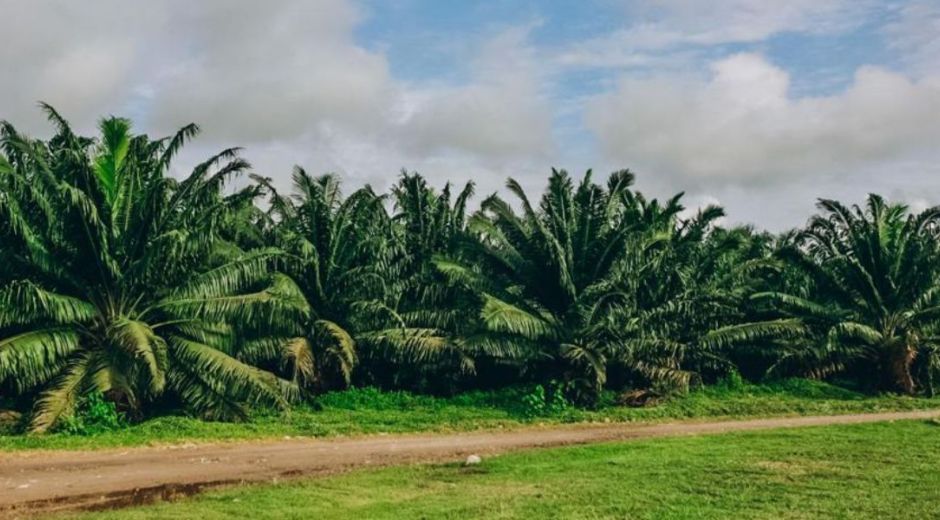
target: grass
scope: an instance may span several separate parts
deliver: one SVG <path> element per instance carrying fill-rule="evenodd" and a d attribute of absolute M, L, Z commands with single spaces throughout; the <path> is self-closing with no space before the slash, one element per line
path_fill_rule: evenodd
<path fill-rule="evenodd" d="M 517 388 L 493 392 L 473 392 L 449 398 L 438 398 L 399 392 L 383 392 L 373 389 L 360 389 L 328 394 L 319 398 L 315 406 L 305 405 L 288 413 L 259 415 L 243 423 L 213 423 L 180 416 L 164 416 L 121 429 L 84 436 L 59 433 L 39 436 L 19 435 L 0 436 L 0 450 L 51 449 L 91 449 L 143 445 L 154 445 L 305 436 L 311 437 L 428 431 L 446 432 L 493 428 L 511 428 L 534 423 L 591 422 L 648 422 L 675 419 L 758 417 L 765 416 L 851 413 L 932 408 L 940 408 L 940 399 L 915 398 L 896 396 L 868 396 L 824 383 L 805 380 L 787 380 L 764 385 L 724 384 L 708 387 L 667 401 L 655 407 L 639 408 L 618 407 L 609 402 L 594 412 L 572 408 L 546 416 L 533 416 L 524 404 L 526 392 Z"/>
<path fill-rule="evenodd" d="M 180 502 L 81 516 L 121 520 L 144 518 L 316 518 L 320 519 L 479 518 L 932 518 L 940 518 L 940 441 L 940 422 L 903 421 L 890 423 L 822 427 L 664 439 L 523 452 L 487 459 L 479 466 L 467 467 L 457 464 L 410 466 L 358 472 L 334 477 L 219 491 Z"/>

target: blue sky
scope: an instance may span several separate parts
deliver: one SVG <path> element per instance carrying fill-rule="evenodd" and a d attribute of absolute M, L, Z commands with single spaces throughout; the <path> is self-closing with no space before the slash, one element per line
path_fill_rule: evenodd
<path fill-rule="evenodd" d="M 205 131 L 185 157 L 193 161 L 223 145 L 241 144 L 258 171 L 286 184 L 292 164 L 343 174 L 348 183 L 387 187 L 401 168 L 419 170 L 435 182 L 475 180 L 479 193 L 497 191 L 509 175 L 539 191 L 550 166 L 579 172 L 592 167 L 602 174 L 625 167 L 638 173 L 640 188 L 661 197 L 685 189 L 689 207 L 718 202 L 728 207 L 730 221 L 783 229 L 802 223 L 819 195 L 855 201 L 874 190 L 920 208 L 940 201 L 940 0 L 717 0 L 450 1 L 430 0 L 279 0 L 261 3 L 244 0 L 137 2 L 102 0 L 90 3 L 0 0 L 0 31 L 6 43 L 0 50 L 0 116 L 38 134 L 48 130 L 34 104 L 39 98 L 54 104 L 80 127 L 91 132 L 98 117 L 110 113 L 131 115 L 140 130 L 164 134 L 194 119 Z"/>
<path fill-rule="evenodd" d="M 373 0 L 362 3 L 368 15 L 356 31 L 356 37 L 365 46 L 385 53 L 395 74 L 406 80 L 466 81 L 466 67 L 461 65 L 481 42 L 494 34 L 512 27 L 530 26 L 529 43 L 545 50 L 556 50 L 644 21 L 645 16 L 632 16 L 622 3 L 608 0 L 562 1 L 492 1 L 443 2 L 431 0 L 404 0 L 382 1 Z M 827 94 L 846 87 L 857 67 L 868 64 L 898 66 L 898 56 L 888 48 L 886 37 L 878 30 L 897 18 L 901 3 L 884 2 L 870 7 L 870 12 L 861 23 L 835 32 L 780 31 L 758 41 L 721 43 L 716 45 L 687 47 L 712 58 L 739 52 L 759 52 L 775 63 L 791 72 L 799 83 L 799 94 Z M 557 95 L 564 96 L 597 92 L 600 79 L 612 80 L 619 71 L 612 69 L 594 75 L 587 83 L 571 82 Z"/>

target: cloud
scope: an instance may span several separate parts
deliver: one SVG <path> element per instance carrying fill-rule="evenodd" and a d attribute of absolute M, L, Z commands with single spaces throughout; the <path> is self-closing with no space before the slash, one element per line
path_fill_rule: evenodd
<path fill-rule="evenodd" d="M 418 89 L 408 94 L 408 113 L 401 126 L 406 136 L 406 144 L 417 154 L 446 150 L 467 152 L 496 159 L 548 154 L 552 148 L 552 107 L 541 91 L 544 75 L 538 64 L 536 52 L 527 42 L 530 27 L 518 27 L 501 32 L 485 42 L 471 66 L 472 80 L 463 85 Z"/>
<path fill-rule="evenodd" d="M 432 60 L 413 60 L 413 48 L 402 54 L 401 26 L 381 18 L 382 7 L 357 0 L 275 0 L 263 4 L 248 0 L 220 0 L 129 3 L 124 0 L 28 2 L 1 0 L 0 115 L 31 133 L 48 134 L 49 126 L 34 105 L 39 99 L 51 102 L 83 132 L 90 132 L 97 118 L 111 113 L 133 117 L 138 130 L 162 135 L 195 120 L 205 132 L 181 157 L 181 169 L 223 146 L 241 145 L 258 171 L 283 183 L 296 162 L 313 171 L 339 171 L 351 185 L 367 182 L 384 189 L 403 167 L 422 171 L 435 181 L 475 179 L 481 193 L 493 192 L 510 174 L 534 191 L 542 189 L 548 166 L 595 166 L 600 173 L 628 165 L 639 173 L 641 189 L 655 188 L 658 196 L 689 188 L 691 201 L 719 199 L 729 207 L 730 221 L 804 218 L 815 195 L 855 197 L 860 190 L 876 189 L 909 200 L 930 198 L 922 191 L 935 188 L 924 165 L 937 164 L 939 63 L 940 13 L 934 1 L 912 0 L 890 5 L 869 0 L 796 0 L 784 3 L 761 0 L 683 1 L 603 1 L 604 6 L 619 5 L 625 18 L 559 15 L 552 8 L 520 9 L 514 21 L 473 18 L 455 35 L 424 29 L 421 44 L 441 44 Z M 799 97 L 807 80 L 818 86 L 823 73 L 799 52 L 824 52 L 828 44 L 855 45 L 861 36 L 883 66 L 859 66 L 846 89 L 846 67 L 834 67 L 835 81 L 823 97 Z M 744 49 L 780 52 L 768 40 L 783 33 L 798 37 L 789 54 L 775 54 L 786 70 L 758 54 L 727 55 Z"/>
<path fill-rule="evenodd" d="M 365 49 L 353 42 L 352 32 L 362 16 L 352 3 L 343 0 L 322 0 L 315 2 L 220 2 L 188 5 L 175 10 L 174 29 L 184 40 L 181 44 L 165 43 L 164 48 L 172 52 L 150 86 L 156 94 L 152 101 L 153 122 L 162 128 L 187 120 L 201 121 L 219 138 L 251 142 L 292 137 L 318 125 L 340 126 L 365 131 L 383 119 L 394 90 L 385 57 Z"/>
<path fill-rule="evenodd" d="M 769 2 L 765 0 L 722 0 L 706 2 L 694 0 L 661 0 L 654 2 L 621 2 L 632 23 L 609 33 L 574 44 L 561 51 L 556 58 L 559 64 L 573 67 L 630 68 L 655 66 L 662 69 L 663 61 L 672 62 L 679 58 L 691 58 L 689 47 L 706 47 L 724 44 L 761 42 L 776 34 L 787 32 L 822 34 L 838 33 L 856 27 L 869 18 L 874 4 L 866 0 L 793 0 L 785 2 Z M 681 49 L 680 56 L 670 55 Z M 679 62 L 688 63 L 688 59 Z"/>
<path fill-rule="evenodd" d="M 477 48 L 458 76 L 464 79 L 447 84 L 395 77 L 382 48 L 368 48 L 355 39 L 357 30 L 369 14 L 352 0 L 275 0 L 263 3 L 246 0 L 188 2 L 181 0 L 135 4 L 114 0 L 78 5 L 73 2 L 18 2 L 2 0 L 4 16 L 0 18 L 4 44 L 0 49 L 0 116 L 33 133 L 47 134 L 50 128 L 35 105 L 39 99 L 52 103 L 82 132 L 92 132 L 96 119 L 109 113 L 133 117 L 138 130 L 164 135 L 189 122 L 198 122 L 205 132 L 180 159 L 193 162 L 223 146 L 244 145 L 247 156 L 262 173 L 280 180 L 288 178 L 291 164 L 302 163 L 313 171 L 335 170 L 349 174 L 351 181 L 386 185 L 402 167 L 425 170 L 428 174 L 489 176 L 482 185 L 495 188 L 509 172 L 544 159 L 553 148 L 552 109 L 540 88 L 544 78 L 536 51 L 527 40 L 534 25 L 479 31 L 473 43 Z"/>
<path fill-rule="evenodd" d="M 158 34 L 156 29 L 166 19 L 167 13 L 163 6 L 152 3 L 131 6 L 119 0 L 105 0 L 88 5 L 65 1 L 35 2 L 4 1 L 0 2 L 0 33 L 3 39 L 0 52 L 0 118 L 6 118 L 32 133 L 46 128 L 43 117 L 35 107 L 38 100 L 48 101 L 82 122 L 81 127 L 86 129 L 102 114 L 123 110 L 130 97 L 126 89 L 144 64 L 136 59 L 143 41 Z"/>
<path fill-rule="evenodd" d="M 727 183 L 782 182 L 806 175 L 844 173 L 857 167 L 922 156 L 937 158 L 936 143 L 940 137 L 940 78 L 927 78 L 915 81 L 885 69 L 868 66 L 858 69 L 848 90 L 832 96 L 794 99 L 789 96 L 790 75 L 758 54 L 739 54 L 711 63 L 711 78 L 703 79 L 662 75 L 644 79 L 623 78 L 615 91 L 597 96 L 587 105 L 586 124 L 595 135 L 608 158 L 665 175 L 693 185 L 709 182 Z"/>
<path fill-rule="evenodd" d="M 902 6 L 899 11 L 897 19 L 887 25 L 883 32 L 887 36 L 890 47 L 900 54 L 901 60 L 913 73 L 921 76 L 932 75 L 940 75 L 940 4 L 930 1 L 921 0 L 911 2 Z"/>

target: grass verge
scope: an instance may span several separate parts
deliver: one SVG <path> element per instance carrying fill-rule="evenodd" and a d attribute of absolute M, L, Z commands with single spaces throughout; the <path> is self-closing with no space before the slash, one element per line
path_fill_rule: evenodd
<path fill-rule="evenodd" d="M 523 452 L 488 459 L 478 466 L 466 467 L 456 464 L 399 467 L 275 485 L 253 486 L 212 493 L 180 502 L 81 516 L 124 520 L 142 518 L 330 518 L 427 518 L 775 518 L 940 518 L 940 501 L 936 501 L 940 478 L 940 423 L 927 421 L 903 421 L 891 423 L 820 427 L 654 440 Z"/>
<path fill-rule="evenodd" d="M 494 428 L 512 428 L 534 423 L 613 422 L 651 422 L 674 419 L 758 417 L 792 415 L 819 415 L 940 408 L 940 399 L 914 398 L 890 395 L 868 396 L 820 382 L 796 379 L 761 385 L 723 384 L 708 387 L 673 398 L 657 406 L 644 408 L 619 407 L 609 403 L 594 411 L 570 408 L 548 415 L 533 415 L 524 405 L 526 392 L 517 388 L 494 392 L 473 392 L 449 398 L 438 398 L 399 392 L 383 392 L 373 389 L 358 389 L 324 395 L 317 400 L 316 407 L 305 405 L 284 414 L 261 414 L 241 423 L 208 422 L 181 416 L 164 416 L 124 428 L 88 435 L 51 434 L 39 436 L 19 435 L 0 436 L 0 451 L 35 449 L 92 449 L 114 447 L 290 437 L 319 437 L 366 434 L 416 432 L 447 432 Z"/>

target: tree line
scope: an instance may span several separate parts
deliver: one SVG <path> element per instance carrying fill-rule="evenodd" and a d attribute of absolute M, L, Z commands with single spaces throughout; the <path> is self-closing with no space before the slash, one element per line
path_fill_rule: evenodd
<path fill-rule="evenodd" d="M 43 106 L 56 134 L 48 140 L 29 138 L 4 121 L 0 133 L 0 397 L 29 412 L 31 430 L 46 431 L 71 414 L 84 396 L 98 392 L 138 418 L 172 409 L 211 419 L 243 418 L 253 407 L 286 407 L 304 397 L 354 384 L 438 393 L 540 382 L 579 405 L 592 406 L 603 392 L 650 387 L 666 393 L 713 382 L 736 372 L 751 380 L 773 377 L 839 378 L 869 390 L 931 395 L 940 369 L 940 207 L 915 213 L 873 194 L 859 207 L 825 199 L 804 227 L 781 235 L 718 224 L 724 209 L 710 205 L 687 217 L 679 194 L 667 200 L 649 199 L 635 189 L 631 171 L 615 171 L 603 183 L 589 172 L 580 178 L 553 169 L 544 193 L 536 199 L 510 178 L 505 193 L 474 200 L 474 183 L 435 189 L 420 174 L 403 172 L 388 193 L 376 193 L 369 185 L 344 194 L 337 175 L 312 175 L 297 166 L 289 192 L 254 174 L 236 148 L 222 150 L 179 178 L 168 174 L 174 158 L 199 129 L 192 124 L 161 140 L 133 133 L 129 120 L 113 117 L 101 120 L 97 137 L 79 136 L 52 107 Z M 244 175 L 251 181 L 236 190 L 230 181 Z"/>

